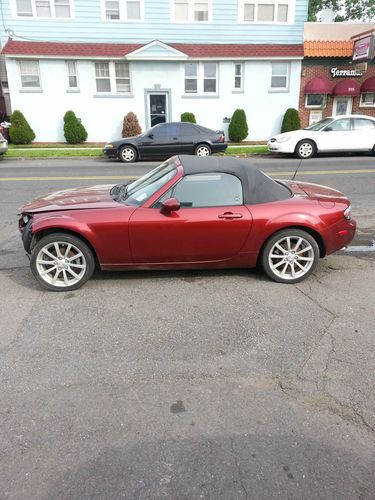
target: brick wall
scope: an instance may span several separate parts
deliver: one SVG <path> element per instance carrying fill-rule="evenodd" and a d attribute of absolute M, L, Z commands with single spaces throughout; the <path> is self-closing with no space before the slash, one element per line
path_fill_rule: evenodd
<path fill-rule="evenodd" d="M 330 72 L 331 67 L 337 67 L 341 69 L 354 69 L 354 66 L 349 64 L 349 60 L 347 58 L 343 59 L 327 59 L 305 59 L 302 64 L 301 86 L 299 102 L 299 110 L 301 118 L 301 123 L 302 127 L 306 127 L 309 123 L 309 115 L 310 111 L 319 110 L 318 108 L 305 108 L 305 98 L 304 89 L 307 82 L 314 77 L 324 77 L 333 82 L 333 85 L 346 78 L 332 78 Z M 354 96 L 352 113 L 359 113 L 375 117 L 375 107 L 360 107 L 360 96 Z M 361 77 L 351 77 L 361 85 L 367 78 L 375 76 L 375 63 L 368 64 L 368 71 Z M 326 107 L 322 110 L 323 118 L 332 115 L 333 109 L 333 96 L 328 94 Z"/>

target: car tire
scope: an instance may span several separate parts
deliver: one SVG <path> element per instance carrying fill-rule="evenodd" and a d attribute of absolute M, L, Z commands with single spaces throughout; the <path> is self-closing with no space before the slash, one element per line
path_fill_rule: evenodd
<path fill-rule="evenodd" d="M 40 284 L 47 289 L 53 291 L 69 291 L 74 290 L 82 286 L 92 275 L 95 268 L 95 259 L 92 251 L 86 243 L 78 237 L 65 233 L 53 233 L 39 239 L 33 248 L 30 259 L 30 266 L 33 274 Z"/>
<path fill-rule="evenodd" d="M 205 157 L 206 156 L 210 156 L 212 152 L 212 151 L 209 145 L 205 144 L 200 144 L 196 146 L 194 153 L 197 156 Z"/>
<path fill-rule="evenodd" d="M 122 147 L 119 153 L 119 159 L 123 162 L 127 163 L 131 163 L 136 161 L 138 156 L 136 149 L 132 146 L 128 145 Z"/>
<path fill-rule="evenodd" d="M 305 140 L 301 140 L 297 145 L 295 149 L 295 153 L 298 158 L 303 159 L 308 159 L 314 156 L 316 152 L 316 147 L 314 142 L 310 140 L 306 139 Z"/>
<path fill-rule="evenodd" d="M 269 238 L 263 249 L 261 257 L 261 264 L 267 276 L 272 280 L 281 283 L 286 283 L 290 284 L 297 283 L 307 278 L 315 269 L 319 259 L 320 253 L 319 247 L 313 236 L 303 230 L 291 228 L 277 232 Z"/>

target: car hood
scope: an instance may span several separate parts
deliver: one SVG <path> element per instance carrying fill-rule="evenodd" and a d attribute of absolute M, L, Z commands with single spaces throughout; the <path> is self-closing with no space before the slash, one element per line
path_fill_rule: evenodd
<path fill-rule="evenodd" d="M 99 185 L 93 186 L 69 189 L 59 191 L 44 195 L 29 202 L 20 208 L 20 213 L 34 213 L 50 211 L 65 210 L 92 209 L 118 207 L 120 205 L 112 199 L 110 192 L 113 185 Z"/>
<path fill-rule="evenodd" d="M 120 146 L 124 144 L 124 142 L 132 142 L 137 141 L 141 136 L 142 138 L 143 134 L 141 134 L 137 136 L 133 136 L 120 139 L 108 142 L 108 144 L 111 144 L 116 147 Z"/>
<path fill-rule="evenodd" d="M 301 130 L 296 130 L 279 134 L 271 136 L 273 140 L 274 139 L 278 140 L 281 138 L 289 137 L 291 139 L 297 140 L 314 136 L 315 135 L 320 132 L 310 130 L 300 129 Z"/>

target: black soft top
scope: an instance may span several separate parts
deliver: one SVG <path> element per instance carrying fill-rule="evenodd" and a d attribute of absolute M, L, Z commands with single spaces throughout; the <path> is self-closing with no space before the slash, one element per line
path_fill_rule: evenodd
<path fill-rule="evenodd" d="M 242 181 L 244 204 L 258 204 L 284 200 L 292 197 L 291 193 L 287 187 L 275 181 L 253 166 L 248 160 L 229 157 L 200 157 L 188 155 L 178 155 L 177 157 L 183 167 L 185 175 L 204 173 L 213 173 L 221 172 L 237 176 Z"/>

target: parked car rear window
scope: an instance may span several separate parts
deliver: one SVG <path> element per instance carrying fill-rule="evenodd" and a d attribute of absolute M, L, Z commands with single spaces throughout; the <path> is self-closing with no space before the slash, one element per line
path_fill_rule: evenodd
<path fill-rule="evenodd" d="M 356 130 L 360 130 L 375 129 L 375 121 L 370 120 L 362 118 L 355 118 L 354 121 L 354 129 Z"/>

